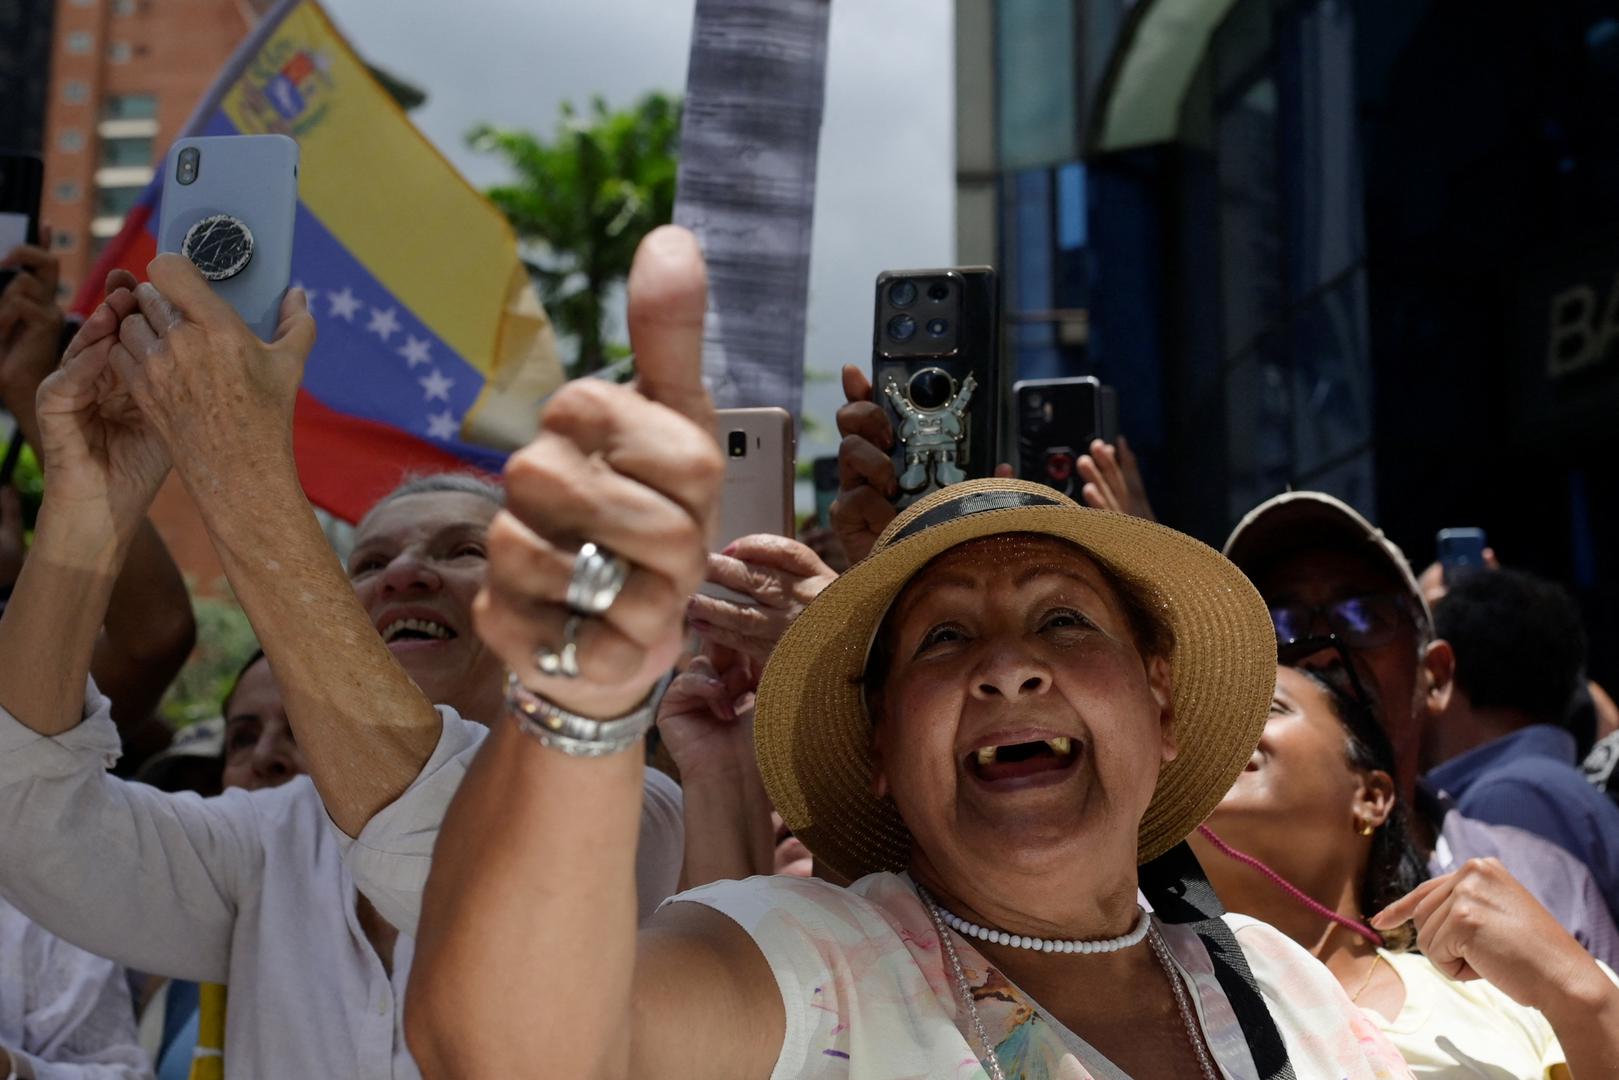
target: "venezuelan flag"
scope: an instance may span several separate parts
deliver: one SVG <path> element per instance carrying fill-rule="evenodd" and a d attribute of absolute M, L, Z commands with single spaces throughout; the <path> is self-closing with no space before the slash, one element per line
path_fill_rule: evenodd
<path fill-rule="evenodd" d="M 304 488 L 313 503 L 352 522 L 405 473 L 470 468 L 498 472 L 508 452 L 534 436 L 538 402 L 562 381 L 552 329 L 518 255 L 516 238 L 505 220 L 420 133 L 369 73 L 315 0 L 286 0 L 264 19 L 235 55 L 188 125 L 184 135 L 285 134 L 300 142 L 300 187 L 292 281 L 308 290 L 319 333 L 298 398 L 294 446 Z M 108 246 L 74 302 L 76 311 L 92 311 L 108 271 L 121 267 L 142 276 L 155 251 L 162 178 L 159 174 Z"/>

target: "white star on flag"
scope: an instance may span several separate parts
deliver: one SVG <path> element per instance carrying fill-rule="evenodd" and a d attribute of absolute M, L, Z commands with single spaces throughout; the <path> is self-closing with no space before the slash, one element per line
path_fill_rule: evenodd
<path fill-rule="evenodd" d="M 400 326 L 396 314 L 396 309 L 391 307 L 385 310 L 372 307 L 367 331 L 375 333 L 386 343 L 394 332 L 399 332 Z"/>
<path fill-rule="evenodd" d="M 419 339 L 412 335 L 407 335 L 407 342 L 397 350 L 398 354 L 406 359 L 409 367 L 413 369 L 420 364 L 430 363 L 430 342 L 425 339 Z"/>
<path fill-rule="evenodd" d="M 458 425 L 452 414 L 448 410 L 439 414 L 430 414 L 428 418 L 428 433 L 430 437 L 445 440 L 450 440 L 458 434 Z"/>
<path fill-rule="evenodd" d="M 355 315 L 362 305 L 349 287 L 345 287 L 341 292 L 328 290 L 330 307 L 329 315 L 333 317 L 340 317 L 346 321 L 352 323 Z"/>
<path fill-rule="evenodd" d="M 454 384 L 454 380 L 446 378 L 439 369 L 434 368 L 430 375 L 418 380 L 419 384 L 424 388 L 425 400 L 430 401 L 436 398 L 449 403 L 448 391 Z"/>

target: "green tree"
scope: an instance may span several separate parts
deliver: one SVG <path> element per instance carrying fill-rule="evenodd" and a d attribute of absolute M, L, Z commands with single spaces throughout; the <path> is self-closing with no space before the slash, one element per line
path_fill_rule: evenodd
<path fill-rule="evenodd" d="M 549 142 L 531 133 L 482 125 L 469 134 L 469 144 L 475 149 L 500 155 L 515 172 L 514 182 L 489 188 L 485 194 L 503 211 L 522 240 L 537 242 L 543 251 L 537 263 L 530 263 L 546 308 L 559 332 L 577 341 L 577 354 L 569 374 L 575 377 L 595 371 L 624 354 L 623 344 L 608 341 L 604 326 L 606 294 L 627 277 L 636 246 L 647 232 L 672 220 L 681 111 L 678 98 L 652 92 L 627 110 L 611 111 L 600 97 L 593 98 L 589 113 L 581 116 L 570 102 L 563 102 L 557 135 Z"/>

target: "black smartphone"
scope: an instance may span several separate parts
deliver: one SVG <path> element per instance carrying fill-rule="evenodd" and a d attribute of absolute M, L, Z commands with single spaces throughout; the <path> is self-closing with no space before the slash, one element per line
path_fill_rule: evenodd
<path fill-rule="evenodd" d="M 22 244 L 37 245 L 39 238 L 39 217 L 44 172 L 42 159 L 34 155 L 14 153 L 0 153 L 0 259 Z M 12 280 L 17 270 L 0 270 L 0 292 Z"/>
<path fill-rule="evenodd" d="M 1001 398 L 999 302 L 995 271 L 986 266 L 884 272 L 876 280 L 872 375 L 874 398 L 887 411 L 895 433 L 893 458 L 900 489 L 898 504 L 903 507 L 927 492 L 967 479 L 992 476 L 995 463 L 997 428 Z"/>
<path fill-rule="evenodd" d="M 1112 444 L 1118 437 L 1118 405 L 1116 392 L 1092 375 L 1051 379 L 1019 381 L 1013 385 L 1014 418 L 1017 441 L 1018 477 L 1047 485 L 1075 499 L 1084 483 L 1075 469 L 1078 458 L 1087 452 L 1092 441 L 1099 438 Z"/>
<path fill-rule="evenodd" d="M 1438 532 L 1436 540 L 1438 558 L 1445 582 L 1452 581 L 1457 573 L 1485 567 L 1484 551 L 1487 546 L 1485 530 L 1474 527 L 1444 528 Z"/>

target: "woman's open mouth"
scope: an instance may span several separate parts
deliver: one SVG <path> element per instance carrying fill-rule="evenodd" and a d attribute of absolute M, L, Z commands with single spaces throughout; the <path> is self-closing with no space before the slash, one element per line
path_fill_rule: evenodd
<path fill-rule="evenodd" d="M 1081 748 L 1072 737 L 1056 736 L 1043 739 L 985 746 L 967 756 L 966 770 L 978 780 L 992 785 L 1012 784 L 1017 781 L 1033 781 L 1014 785 L 1020 787 L 1059 780 L 1078 763 Z"/>

